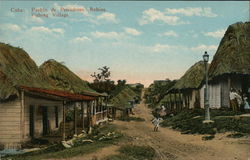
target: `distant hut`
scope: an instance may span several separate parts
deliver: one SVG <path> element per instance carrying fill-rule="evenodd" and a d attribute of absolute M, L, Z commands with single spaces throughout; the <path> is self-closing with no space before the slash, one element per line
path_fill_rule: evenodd
<path fill-rule="evenodd" d="M 209 69 L 209 94 L 210 100 L 209 98 L 210 107 L 218 108 L 223 107 L 229 107 L 229 92 L 232 87 L 237 90 L 241 90 L 243 94 L 244 93 L 248 95 L 248 99 L 250 99 L 250 22 L 246 22 L 244 23 L 241 22 L 230 25 L 225 33 L 225 34 L 221 41 L 219 46 L 214 56 Z"/>
<path fill-rule="evenodd" d="M 159 104 L 158 108 L 161 109 L 162 104 L 166 109 L 166 110 L 168 113 L 175 112 L 175 108 L 176 104 L 183 105 L 182 103 L 183 103 L 182 101 L 183 97 L 182 93 L 181 93 L 177 95 L 174 93 L 169 93 L 167 94 L 163 97 L 159 103 Z"/>
<path fill-rule="evenodd" d="M 81 116 L 82 122 L 78 122 L 78 123 L 82 123 L 83 127 L 88 128 L 90 124 L 86 121 L 91 121 L 91 125 L 94 126 L 92 125 L 98 124 L 102 122 L 107 121 L 107 111 L 104 103 L 102 103 L 106 101 L 105 97 L 107 96 L 105 94 L 101 94 L 95 91 L 88 86 L 88 82 L 83 80 L 76 75 L 76 74 L 71 71 L 64 65 L 54 60 L 49 60 L 45 62 L 40 66 L 40 69 L 43 73 L 49 77 L 51 83 L 57 87 L 58 89 L 70 92 L 89 96 L 93 96 L 96 97 L 95 101 L 90 102 L 88 101 L 83 101 L 69 104 L 69 106 L 74 106 L 69 108 L 79 108 L 77 109 L 78 111 L 80 107 L 81 112 Z M 76 112 L 75 115 L 79 115 Z M 86 119 L 85 121 L 83 120 Z"/>
<path fill-rule="evenodd" d="M 90 101 L 94 99 L 92 96 L 87 96 L 61 91 L 57 90 L 49 81 L 49 78 L 41 72 L 35 63 L 23 49 L 10 46 L 6 44 L 0 43 L 0 116 L 0 145 L 2 145 L 6 148 L 20 148 L 22 143 L 33 138 L 39 137 L 50 134 L 50 133 L 59 129 L 59 123 L 65 120 L 64 114 L 64 102 L 71 101 L 77 101 L 86 100 Z"/>
<path fill-rule="evenodd" d="M 202 82 L 204 78 L 205 72 L 205 67 L 203 61 L 200 61 L 196 63 L 186 71 L 186 72 L 176 83 L 170 90 L 169 92 L 172 93 L 174 93 L 174 95 L 172 95 L 171 101 L 173 101 L 175 108 L 179 110 L 184 107 L 185 108 L 190 108 L 188 109 L 195 108 L 199 108 L 201 107 L 200 100 L 200 89 Z M 178 103 L 179 100 L 182 103 Z"/>
<path fill-rule="evenodd" d="M 133 90 L 128 87 L 125 87 L 116 95 L 110 100 L 110 104 L 112 104 L 112 117 L 113 119 L 127 117 L 131 113 L 134 103 L 134 98 L 138 96 Z"/>

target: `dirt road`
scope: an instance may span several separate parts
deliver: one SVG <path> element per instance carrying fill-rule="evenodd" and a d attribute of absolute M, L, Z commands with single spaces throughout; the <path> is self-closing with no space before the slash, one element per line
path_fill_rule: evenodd
<path fill-rule="evenodd" d="M 250 160 L 250 138 L 245 138 L 235 139 L 227 138 L 225 134 L 217 134 L 214 140 L 208 141 L 202 141 L 202 135 L 183 135 L 176 131 L 166 128 L 160 128 L 159 132 L 153 132 L 153 126 L 151 122 L 152 118 L 151 111 L 147 107 L 143 101 L 135 109 L 135 117 L 140 117 L 146 120 L 143 122 L 130 122 L 116 121 L 114 122 L 122 132 L 131 137 L 133 139 L 127 143 L 139 145 L 148 145 L 152 147 L 156 150 L 157 154 L 156 160 Z M 92 154 L 86 157 L 95 157 L 100 158 L 107 155 L 117 153 L 118 146 L 112 146 Z"/>
<path fill-rule="evenodd" d="M 157 152 L 157 160 L 172 160 L 176 159 L 181 160 L 236 160 L 250 160 L 250 140 L 245 138 L 246 139 L 234 139 L 226 138 L 225 134 L 221 134 L 217 135 L 215 139 L 210 141 L 202 141 L 202 135 L 184 135 L 179 132 L 166 128 L 160 128 L 159 132 L 153 132 L 153 126 L 151 122 L 152 118 L 151 112 L 142 101 L 135 109 L 136 117 L 140 117 L 145 118 L 146 122 L 129 122 L 115 121 L 114 123 L 118 125 L 121 131 L 134 138 L 134 140 L 130 144 L 148 145 L 152 146 Z"/>

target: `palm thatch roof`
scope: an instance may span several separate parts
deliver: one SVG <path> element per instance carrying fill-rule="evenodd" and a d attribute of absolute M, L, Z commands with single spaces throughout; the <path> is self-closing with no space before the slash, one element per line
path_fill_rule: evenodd
<path fill-rule="evenodd" d="M 2 43 L 0 43 L 0 95 L 0 100 L 5 100 L 12 96 L 18 95 L 18 87 L 21 86 L 35 87 L 42 88 L 52 89 L 53 88 L 51 84 L 49 82 L 48 78 L 41 73 L 37 65 L 23 49 L 6 44 Z"/>
<path fill-rule="evenodd" d="M 172 102 L 174 101 L 174 97 L 175 95 L 170 93 L 166 95 L 165 94 L 164 99 L 163 97 L 159 103 L 159 105 L 161 105 L 165 103 L 173 101 Z M 182 100 L 182 94 L 178 95 L 176 95 L 176 102 L 180 102 L 180 97 Z M 171 100 L 170 98 L 171 95 Z"/>
<path fill-rule="evenodd" d="M 204 78 L 205 72 L 205 66 L 203 61 L 199 61 L 189 68 L 186 72 L 176 83 L 171 89 L 172 90 L 179 90 L 194 89 L 198 89 L 200 86 Z"/>
<path fill-rule="evenodd" d="M 129 103 L 130 100 L 131 102 L 134 98 L 135 97 L 139 96 L 133 91 L 133 90 L 128 87 L 125 87 L 125 88 L 121 90 L 118 94 L 111 99 L 110 102 L 112 104 L 116 107 L 124 109 L 126 108 L 130 108 L 132 106 Z"/>
<path fill-rule="evenodd" d="M 40 66 L 40 69 L 44 74 L 48 76 L 52 84 L 56 86 L 57 89 L 65 91 L 68 91 L 72 93 L 84 94 L 91 95 L 91 94 L 96 95 L 102 95 L 93 90 L 88 86 L 88 82 L 83 80 L 76 75 L 76 74 L 71 71 L 64 65 L 54 60 L 49 60 L 45 62 Z"/>
<path fill-rule="evenodd" d="M 250 74 L 250 22 L 246 22 L 244 23 L 241 22 L 230 25 L 225 33 L 224 37 L 223 37 L 217 50 L 214 56 L 209 69 L 209 79 L 211 80 L 219 76 L 227 74 Z"/>

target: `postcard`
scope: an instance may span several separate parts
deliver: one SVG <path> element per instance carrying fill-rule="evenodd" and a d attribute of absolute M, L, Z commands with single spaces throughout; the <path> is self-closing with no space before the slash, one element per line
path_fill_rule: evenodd
<path fill-rule="evenodd" d="M 14 1 L 0 0 L 0 159 L 15 159 L 19 160 L 28 159 L 117 160 L 231 160 L 250 160 L 250 19 L 249 1 L 62 1 L 18 0 Z"/>

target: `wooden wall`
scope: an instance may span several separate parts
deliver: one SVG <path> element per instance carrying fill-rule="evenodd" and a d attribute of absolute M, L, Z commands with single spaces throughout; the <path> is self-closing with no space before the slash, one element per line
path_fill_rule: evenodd
<path fill-rule="evenodd" d="M 221 108 L 222 92 L 222 83 L 215 83 L 211 85 L 209 85 L 208 89 L 209 87 L 209 107 L 212 108 Z"/>
<path fill-rule="evenodd" d="M 20 138 L 21 140 L 20 129 L 20 118 L 21 114 L 20 110 L 21 106 L 21 101 L 20 99 L 16 99 L 16 100 L 8 102 L 2 103 L 0 103 L 0 144 L 2 144 L 6 147 L 4 148 L 19 148 L 21 147 Z"/>
<path fill-rule="evenodd" d="M 25 112 L 24 119 L 25 123 L 24 128 L 24 139 L 26 140 L 30 139 L 29 130 L 29 123 L 30 125 L 29 118 L 29 106 L 34 106 L 34 111 L 35 129 L 35 137 L 38 137 L 42 135 L 43 129 L 42 115 L 41 108 L 42 106 L 46 106 L 48 109 L 48 115 L 49 125 L 52 131 L 59 129 L 59 128 L 60 127 L 56 128 L 55 119 L 55 108 L 53 107 L 57 106 L 58 108 L 58 117 L 59 125 L 61 121 L 62 123 L 62 101 L 56 101 L 48 100 L 40 98 L 34 98 L 27 96 L 25 96 L 25 109 L 24 114 Z"/>
<path fill-rule="evenodd" d="M 201 108 L 204 108 L 205 96 L 204 91 L 205 93 L 205 85 L 203 85 L 200 90 L 200 104 Z"/>

